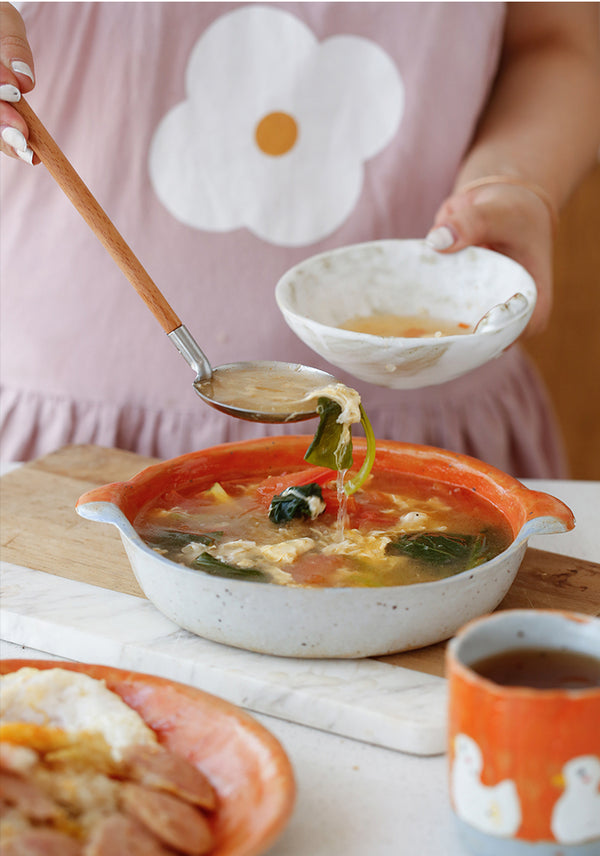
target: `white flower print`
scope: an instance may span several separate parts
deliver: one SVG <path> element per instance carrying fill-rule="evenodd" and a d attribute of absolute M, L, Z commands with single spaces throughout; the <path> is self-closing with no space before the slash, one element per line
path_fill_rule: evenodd
<path fill-rule="evenodd" d="M 324 238 L 341 225 L 354 209 L 362 189 L 364 162 L 386 147 L 399 127 L 404 105 L 404 87 L 399 72 L 387 54 L 370 40 L 353 36 L 334 36 L 319 43 L 309 28 L 289 12 L 265 6 L 246 6 L 223 15 L 208 28 L 192 48 L 186 72 L 187 99 L 173 107 L 160 121 L 152 141 L 148 165 L 153 186 L 162 203 L 177 220 L 200 230 L 223 232 L 245 227 L 268 243 L 284 246 L 303 246 Z"/>

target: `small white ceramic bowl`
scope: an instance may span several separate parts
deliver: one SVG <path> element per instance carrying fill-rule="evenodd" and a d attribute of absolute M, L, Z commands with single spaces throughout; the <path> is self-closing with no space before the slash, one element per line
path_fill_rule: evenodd
<path fill-rule="evenodd" d="M 222 479 L 280 474 L 305 466 L 303 457 L 312 437 L 290 435 L 225 444 L 166 461 L 144 470 L 129 481 L 96 488 L 80 498 L 76 510 L 84 518 L 117 526 L 136 579 L 148 599 L 164 614 L 182 628 L 214 641 L 262 653 L 303 658 L 355 658 L 388 654 L 425 646 L 449 638 L 467 621 L 495 609 L 509 590 L 524 556 L 528 538 L 535 534 L 566 531 L 574 526 L 573 515 L 561 501 L 549 495 L 527 489 L 515 479 L 480 461 L 445 450 L 388 441 L 378 442 L 375 467 L 467 488 L 492 503 L 504 514 L 515 536 L 507 550 L 475 569 L 444 579 L 404 586 L 360 587 L 296 587 L 211 576 L 165 558 L 144 543 L 132 525 L 140 509 L 153 498 L 194 485 L 201 490 Z M 354 439 L 355 467 L 363 462 L 366 445 L 363 438 Z"/>
<path fill-rule="evenodd" d="M 275 299 L 287 323 L 303 342 L 332 364 L 367 382 L 395 389 L 408 389 L 442 383 L 457 377 L 500 355 L 523 332 L 534 310 L 537 292 L 533 279 L 524 268 L 504 255 L 473 246 L 452 254 L 439 254 L 420 240 L 386 240 L 354 245 L 323 253 L 308 259 L 288 271 L 276 285 Z M 474 332 L 461 335 L 420 338 L 391 338 L 339 329 L 339 325 L 354 317 L 381 314 L 408 316 L 426 314 L 432 318 L 465 323 L 473 327 L 490 311 L 489 317 Z"/>

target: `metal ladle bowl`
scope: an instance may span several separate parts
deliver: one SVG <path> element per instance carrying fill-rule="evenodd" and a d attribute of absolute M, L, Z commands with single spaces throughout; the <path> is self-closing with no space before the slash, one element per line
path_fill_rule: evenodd
<path fill-rule="evenodd" d="M 118 265 L 159 322 L 176 348 L 195 372 L 194 389 L 203 401 L 218 410 L 245 420 L 276 423 L 305 420 L 316 416 L 317 398 L 310 396 L 323 387 L 336 382 L 333 376 L 321 370 L 287 362 L 265 361 L 235 362 L 214 369 L 189 331 L 179 318 L 112 222 L 25 99 L 21 98 L 14 106 L 26 121 L 29 129 L 28 144 Z"/>

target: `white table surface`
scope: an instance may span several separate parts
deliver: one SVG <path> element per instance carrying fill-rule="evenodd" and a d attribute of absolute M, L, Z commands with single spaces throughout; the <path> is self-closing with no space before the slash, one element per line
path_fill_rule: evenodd
<path fill-rule="evenodd" d="M 254 712 L 255 717 L 280 740 L 294 767 L 297 785 L 297 801 L 291 821 L 278 841 L 269 852 L 269 856 L 450 856 L 466 856 L 455 834 L 449 806 L 446 777 L 446 760 L 444 756 L 422 757 L 383 748 Z M 577 524 L 574 530 L 567 534 L 533 537 L 529 546 L 600 563 L 600 482 L 550 481 L 525 481 L 528 487 L 548 492 L 562 499 L 574 512 Z M 47 653 L 0 640 L 0 657 L 50 657 Z M 8 471 L 5 465 L 0 473 Z"/>

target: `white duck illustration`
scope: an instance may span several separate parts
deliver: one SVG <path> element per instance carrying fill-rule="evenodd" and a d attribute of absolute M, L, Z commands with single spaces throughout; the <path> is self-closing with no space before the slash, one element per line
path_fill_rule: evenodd
<path fill-rule="evenodd" d="M 562 774 L 565 784 L 565 790 L 554 806 L 551 822 L 551 828 L 556 841 L 565 844 L 576 844 L 600 837 L 600 758 L 593 755 L 574 757 L 563 766 Z"/>
<path fill-rule="evenodd" d="M 483 832 L 501 837 L 513 837 L 518 830 L 522 819 L 520 802 L 515 784 L 512 780 L 507 779 L 493 786 L 484 785 L 481 781 L 483 762 L 481 750 L 475 740 L 465 734 L 458 734 L 455 739 L 455 755 L 451 773 L 451 786 L 454 805 L 457 815 L 467 823 Z"/>

